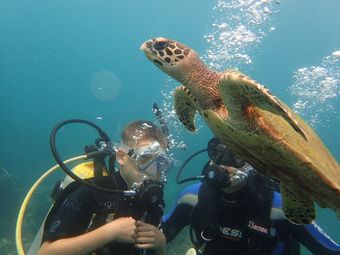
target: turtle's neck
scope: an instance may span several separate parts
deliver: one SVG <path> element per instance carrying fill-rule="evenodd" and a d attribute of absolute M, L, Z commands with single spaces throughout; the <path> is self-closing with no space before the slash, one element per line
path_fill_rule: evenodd
<path fill-rule="evenodd" d="M 183 66 L 183 72 L 177 77 L 180 82 L 185 85 L 189 87 L 194 86 L 199 86 L 207 84 L 217 82 L 219 80 L 220 74 L 208 68 L 199 57 L 195 54 L 194 54 L 185 62 L 189 64 L 187 64 Z"/>
<path fill-rule="evenodd" d="M 185 63 L 183 63 L 182 71 L 175 74 L 173 74 L 173 78 L 180 82 L 188 88 L 196 98 L 204 98 L 207 104 L 210 100 L 208 99 L 214 100 L 219 97 L 218 92 L 218 82 L 220 78 L 220 73 L 210 69 L 206 66 L 196 53 L 193 53 Z"/>

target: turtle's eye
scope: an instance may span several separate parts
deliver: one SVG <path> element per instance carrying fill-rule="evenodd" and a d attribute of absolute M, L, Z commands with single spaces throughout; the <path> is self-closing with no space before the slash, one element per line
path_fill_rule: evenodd
<path fill-rule="evenodd" d="M 154 46 L 154 49 L 158 50 L 162 50 L 166 48 L 168 46 L 168 42 L 166 41 L 159 41 L 155 43 L 154 42 L 153 48 Z"/>

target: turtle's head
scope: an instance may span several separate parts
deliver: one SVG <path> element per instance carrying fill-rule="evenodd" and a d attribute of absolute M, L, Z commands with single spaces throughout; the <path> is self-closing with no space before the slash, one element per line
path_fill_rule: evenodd
<path fill-rule="evenodd" d="M 176 41 L 160 37 L 158 38 L 150 39 L 142 44 L 140 48 L 145 54 L 149 60 L 166 73 L 175 79 L 180 80 L 180 76 L 185 75 L 186 70 L 189 70 L 188 66 L 192 63 L 193 58 L 198 58 L 197 53 L 193 50 L 186 46 Z"/>

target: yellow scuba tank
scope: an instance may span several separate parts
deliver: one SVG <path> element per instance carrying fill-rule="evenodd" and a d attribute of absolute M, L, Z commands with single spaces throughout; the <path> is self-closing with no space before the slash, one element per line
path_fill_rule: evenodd
<path fill-rule="evenodd" d="M 90 162 L 86 162 L 79 164 L 72 169 L 72 172 L 76 174 L 79 177 L 83 179 L 86 179 L 94 177 L 94 165 L 93 161 L 88 161 Z M 105 167 L 104 167 L 102 172 L 103 176 L 108 176 L 108 172 Z M 65 181 L 67 177 L 68 178 L 73 179 L 68 176 L 66 176 Z"/>
<path fill-rule="evenodd" d="M 80 178 L 85 180 L 88 179 L 93 178 L 95 177 L 94 170 L 94 165 L 93 161 L 89 161 L 87 162 L 81 163 L 75 166 L 71 171 L 75 174 Z M 52 192 L 51 196 L 55 201 L 55 198 L 59 195 L 55 193 L 61 193 L 70 183 L 76 181 L 69 176 L 69 175 L 65 175 L 67 176 L 61 181 L 57 182 Z M 102 171 L 102 176 L 108 176 L 108 172 L 106 168 L 104 167 Z"/>

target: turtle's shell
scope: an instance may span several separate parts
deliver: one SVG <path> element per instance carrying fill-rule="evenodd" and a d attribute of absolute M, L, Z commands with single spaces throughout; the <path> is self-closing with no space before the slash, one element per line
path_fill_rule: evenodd
<path fill-rule="evenodd" d="M 227 119 L 223 119 L 213 110 L 200 110 L 205 121 L 217 137 L 240 157 L 248 162 L 265 174 L 279 180 L 281 184 L 284 202 L 291 205 L 286 208 L 285 213 L 293 222 L 302 223 L 294 214 L 299 213 L 309 214 L 309 223 L 313 218 L 313 201 L 317 202 L 321 207 L 328 207 L 334 210 L 339 210 L 340 206 L 340 169 L 338 164 L 316 133 L 296 114 L 287 106 L 269 93 L 267 89 L 240 73 L 233 71 L 227 71 L 220 79 L 219 90 L 222 101 L 230 114 Z"/>

